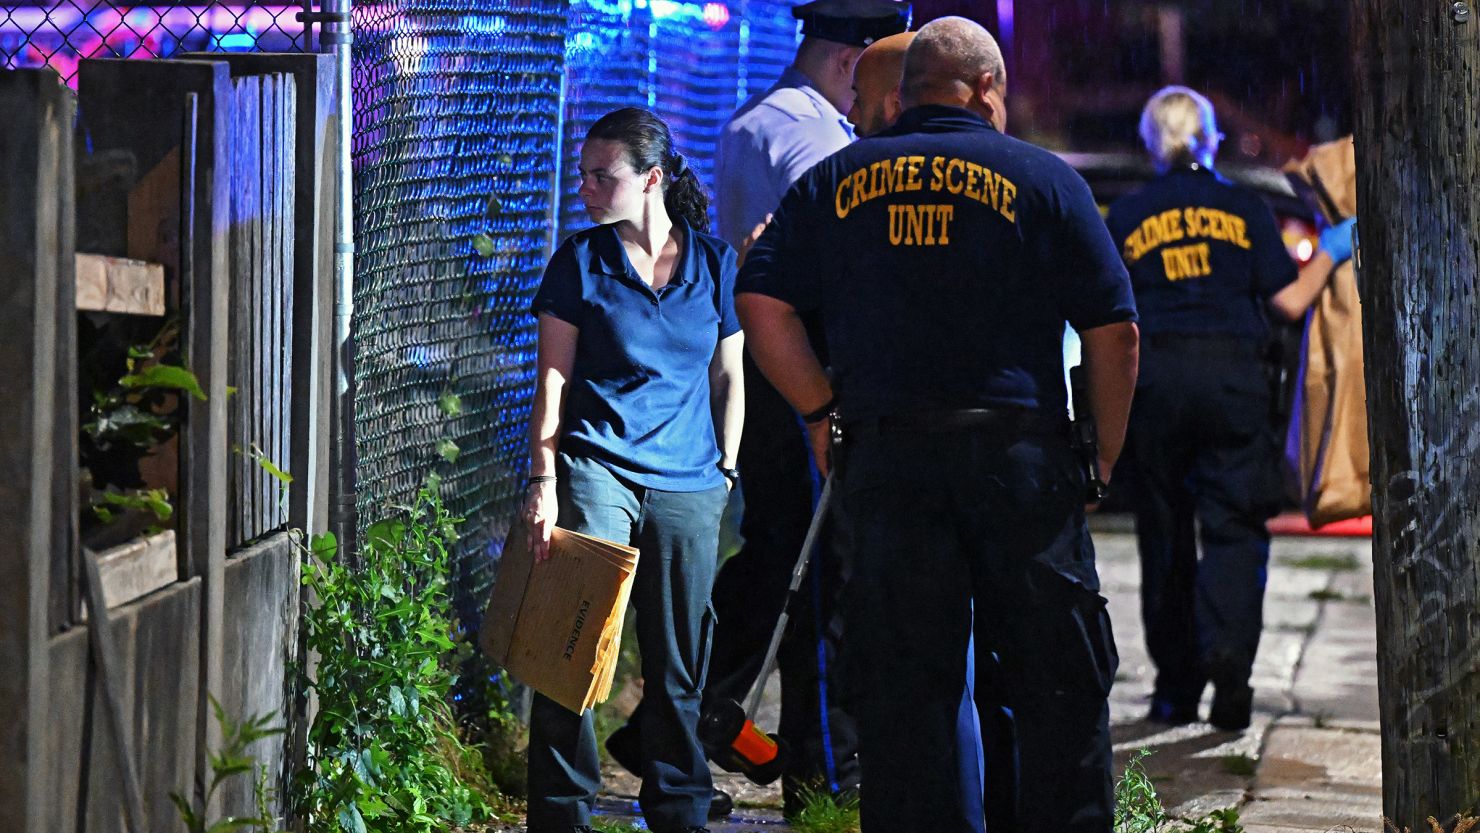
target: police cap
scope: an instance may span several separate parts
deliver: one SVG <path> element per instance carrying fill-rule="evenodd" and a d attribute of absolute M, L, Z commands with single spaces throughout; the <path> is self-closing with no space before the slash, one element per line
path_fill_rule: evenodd
<path fill-rule="evenodd" d="M 865 47 L 882 38 L 905 31 L 908 25 L 910 4 L 891 0 L 814 0 L 792 8 L 792 15 L 803 22 L 802 35 L 854 46 Z"/>

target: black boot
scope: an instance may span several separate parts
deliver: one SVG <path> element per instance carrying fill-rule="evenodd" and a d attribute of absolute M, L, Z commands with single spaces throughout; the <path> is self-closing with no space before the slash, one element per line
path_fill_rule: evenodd
<path fill-rule="evenodd" d="M 1241 731 L 1249 727 L 1251 720 L 1253 689 L 1246 684 L 1217 685 L 1208 720 L 1215 728 L 1226 731 Z"/>

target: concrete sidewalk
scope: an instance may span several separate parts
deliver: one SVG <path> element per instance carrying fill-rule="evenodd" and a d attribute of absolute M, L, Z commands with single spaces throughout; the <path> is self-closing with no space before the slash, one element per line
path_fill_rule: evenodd
<path fill-rule="evenodd" d="M 1139 617 L 1139 566 L 1133 537 L 1125 524 L 1112 517 L 1096 520 L 1096 542 L 1104 595 L 1108 598 L 1122 663 L 1110 700 L 1118 775 L 1131 755 L 1144 748 L 1152 753 L 1143 762 L 1167 809 L 1178 817 L 1199 817 L 1212 810 L 1236 806 L 1247 833 L 1290 833 L 1332 830 L 1378 833 L 1382 830 L 1375 629 L 1369 541 L 1365 539 L 1277 538 L 1273 547 L 1263 636 L 1253 679 L 1256 694 L 1254 724 L 1244 733 L 1219 732 L 1203 722 L 1173 729 L 1143 722 L 1153 678 Z M 711 824 L 714 833 L 788 830 L 781 818 L 779 785 L 759 789 L 742 778 L 716 770 L 716 784 L 735 795 L 739 809 L 727 822 Z M 636 821 L 637 778 L 609 767 L 601 810 L 616 820 Z M 760 725 L 775 726 L 777 689 L 774 677 Z"/>

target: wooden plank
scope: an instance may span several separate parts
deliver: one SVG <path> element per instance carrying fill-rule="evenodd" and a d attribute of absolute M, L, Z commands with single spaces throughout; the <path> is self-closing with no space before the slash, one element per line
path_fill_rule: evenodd
<path fill-rule="evenodd" d="M 277 150 L 276 182 L 274 186 L 278 204 L 275 215 L 276 247 L 275 283 L 274 330 L 277 347 L 273 354 L 275 385 L 286 394 L 274 402 L 274 441 L 273 458 L 281 467 L 289 466 L 292 428 L 292 379 L 293 345 L 292 341 L 293 293 L 292 273 L 294 240 L 292 233 L 294 189 L 294 131 L 297 89 L 291 76 L 280 73 L 275 77 L 280 91 L 274 133 Z M 272 529 L 280 529 L 287 523 L 287 493 L 276 480 L 270 480 L 273 497 Z"/>
<path fill-rule="evenodd" d="M 172 530 L 166 530 L 155 535 L 135 540 L 97 553 L 98 566 L 105 602 L 109 609 L 128 604 L 177 581 L 176 533 Z M 87 606 L 83 607 L 81 622 L 89 618 Z"/>
<path fill-rule="evenodd" d="M 264 453 L 270 453 L 272 448 L 271 423 L 273 383 L 270 372 L 272 341 L 272 316 L 269 306 L 272 287 L 272 231 L 273 215 L 272 170 L 275 164 L 274 149 L 271 140 L 271 116 L 275 108 L 276 91 L 271 74 L 257 77 L 262 93 L 257 112 L 257 142 L 261 163 L 256 170 L 260 199 L 257 232 L 258 276 L 260 281 L 256 289 L 253 312 L 256 328 L 253 335 L 256 371 L 259 379 L 258 395 L 254 404 L 254 441 Z M 252 538 L 260 537 L 265 531 L 265 520 L 272 504 L 264 470 L 255 465 L 253 473 L 254 497 Z"/>
<path fill-rule="evenodd" d="M 228 679 L 240 681 L 223 692 L 219 702 L 234 720 L 260 714 L 277 713 L 276 725 L 283 725 L 291 712 L 294 689 L 290 665 L 296 656 L 298 633 L 299 589 L 298 555 L 287 532 L 276 533 L 252 544 L 227 562 L 225 620 L 232 624 L 224 644 L 224 670 Z M 286 780 L 284 747 L 290 740 L 282 735 L 257 741 L 248 749 L 250 754 L 269 768 L 269 784 L 280 785 Z M 226 814 L 254 815 L 251 785 L 246 779 L 223 785 L 222 808 Z M 279 801 L 275 811 L 284 813 L 286 801 Z"/>
<path fill-rule="evenodd" d="M 195 726 L 198 714 L 198 673 L 201 582 L 193 578 L 112 611 L 113 642 L 123 668 L 121 698 L 144 801 L 148 831 L 180 829 L 168 793 L 189 794 L 195 771 Z M 89 629 L 79 626 L 49 640 L 49 658 L 54 671 L 47 737 L 50 765 L 47 775 L 50 817 L 43 830 L 90 833 L 116 833 L 121 829 L 119 783 L 115 773 L 115 748 L 103 718 L 97 677 L 89 657 Z"/>
<path fill-rule="evenodd" d="M 55 343 L 55 409 L 52 417 L 54 434 L 51 444 L 53 455 L 53 526 L 48 633 L 58 633 L 77 617 L 81 598 L 80 490 L 75 472 L 80 457 L 79 354 L 77 316 L 75 310 L 75 283 L 66 274 L 74 269 L 76 208 L 75 159 L 72 143 L 68 142 L 54 167 L 57 194 L 55 223 L 58 244 L 55 251 L 57 274 L 54 333 Z M 65 109 L 68 118 L 75 117 L 75 100 L 68 94 Z"/>
<path fill-rule="evenodd" d="M 62 236 L 72 230 L 58 222 L 64 203 L 60 197 L 71 162 L 72 104 L 53 71 L 22 70 L 0 73 L 0 111 L 7 115 L 0 137 L 0 274 L 7 276 L 0 288 L 0 377 L 6 380 L 6 395 L 0 398 L 0 421 L 12 441 L 0 444 L 0 500 L 8 509 L 0 517 L 0 669 L 0 698 L 11 717 L 0 723 L 0 829 L 23 831 L 43 830 L 48 797 L 43 743 L 49 683 L 47 643 L 56 530 L 53 519 L 57 380 L 56 306 L 72 244 Z"/>
<path fill-rule="evenodd" d="M 96 553 L 84 551 L 83 556 L 86 596 L 92 617 L 89 628 L 90 655 L 98 673 L 98 696 L 102 703 L 115 753 L 115 770 L 121 784 L 124 829 L 130 833 L 141 833 L 146 829 L 141 788 L 132 747 L 131 733 L 126 726 L 123 708 L 123 674 L 127 673 L 114 638 Z"/>
<path fill-rule="evenodd" d="M 143 170 L 149 170 L 177 146 L 182 147 L 181 275 L 183 350 L 208 397 L 207 402 L 185 401 L 181 445 L 181 484 L 179 501 L 179 547 L 185 573 L 202 578 L 197 692 L 221 691 L 222 588 L 225 542 L 226 456 L 230 453 L 226 434 L 227 325 L 230 278 L 227 262 L 229 207 L 229 162 L 232 137 L 229 109 L 233 96 L 227 66 L 218 62 L 161 60 L 145 61 L 84 59 L 79 65 L 79 101 L 95 150 L 130 149 Z M 196 774 L 204 773 L 206 750 L 219 746 L 219 731 L 201 703 L 196 715 Z"/>
<path fill-rule="evenodd" d="M 162 317 L 165 313 L 165 276 L 162 264 L 95 254 L 76 253 L 75 258 L 76 280 L 75 309 Z"/>
<path fill-rule="evenodd" d="M 159 163 L 140 177 L 129 190 L 127 201 L 127 256 L 132 259 L 160 263 L 165 267 L 167 280 L 175 285 L 176 292 L 168 298 L 171 306 L 178 306 L 178 294 L 180 199 L 180 150 L 176 147 L 169 150 Z"/>
<path fill-rule="evenodd" d="M 229 64 L 234 75 L 282 72 L 294 78 L 294 189 L 291 225 L 292 244 L 293 344 L 293 390 L 289 454 L 276 461 L 293 474 L 289 524 L 307 530 L 328 529 L 329 406 L 332 380 L 334 174 L 336 101 L 333 56 L 317 54 L 196 53 Z"/>

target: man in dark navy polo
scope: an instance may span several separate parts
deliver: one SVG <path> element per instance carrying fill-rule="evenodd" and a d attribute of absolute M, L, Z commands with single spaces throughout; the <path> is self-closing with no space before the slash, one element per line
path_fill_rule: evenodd
<path fill-rule="evenodd" d="M 828 436 L 841 430 L 840 487 L 855 558 L 845 606 L 848 660 L 858 678 L 864 829 L 870 833 L 971 831 L 959 788 L 956 718 L 973 603 L 978 668 L 994 657 L 993 674 L 978 683 L 979 702 L 1011 709 L 1010 731 L 1019 766 L 994 830 L 1111 831 L 1112 811 L 1107 695 L 1118 662 L 1084 520 L 1085 480 L 1068 439 L 1061 341 L 1066 321 L 1081 333 L 1093 410 L 1100 429 L 1100 469 L 1107 477 L 1120 450 L 1135 374 L 1138 330 L 1128 277 L 1083 180 L 1052 154 L 1003 136 L 1005 77 L 1000 50 L 984 28 L 961 18 L 944 18 L 923 27 L 907 52 L 902 96 L 906 111 L 893 127 L 825 159 L 793 186 L 746 262 L 737 287 L 737 305 L 756 364 L 806 420 L 819 466 L 827 466 Z M 807 342 L 801 314 L 821 311 L 834 375 L 826 376 Z"/>

